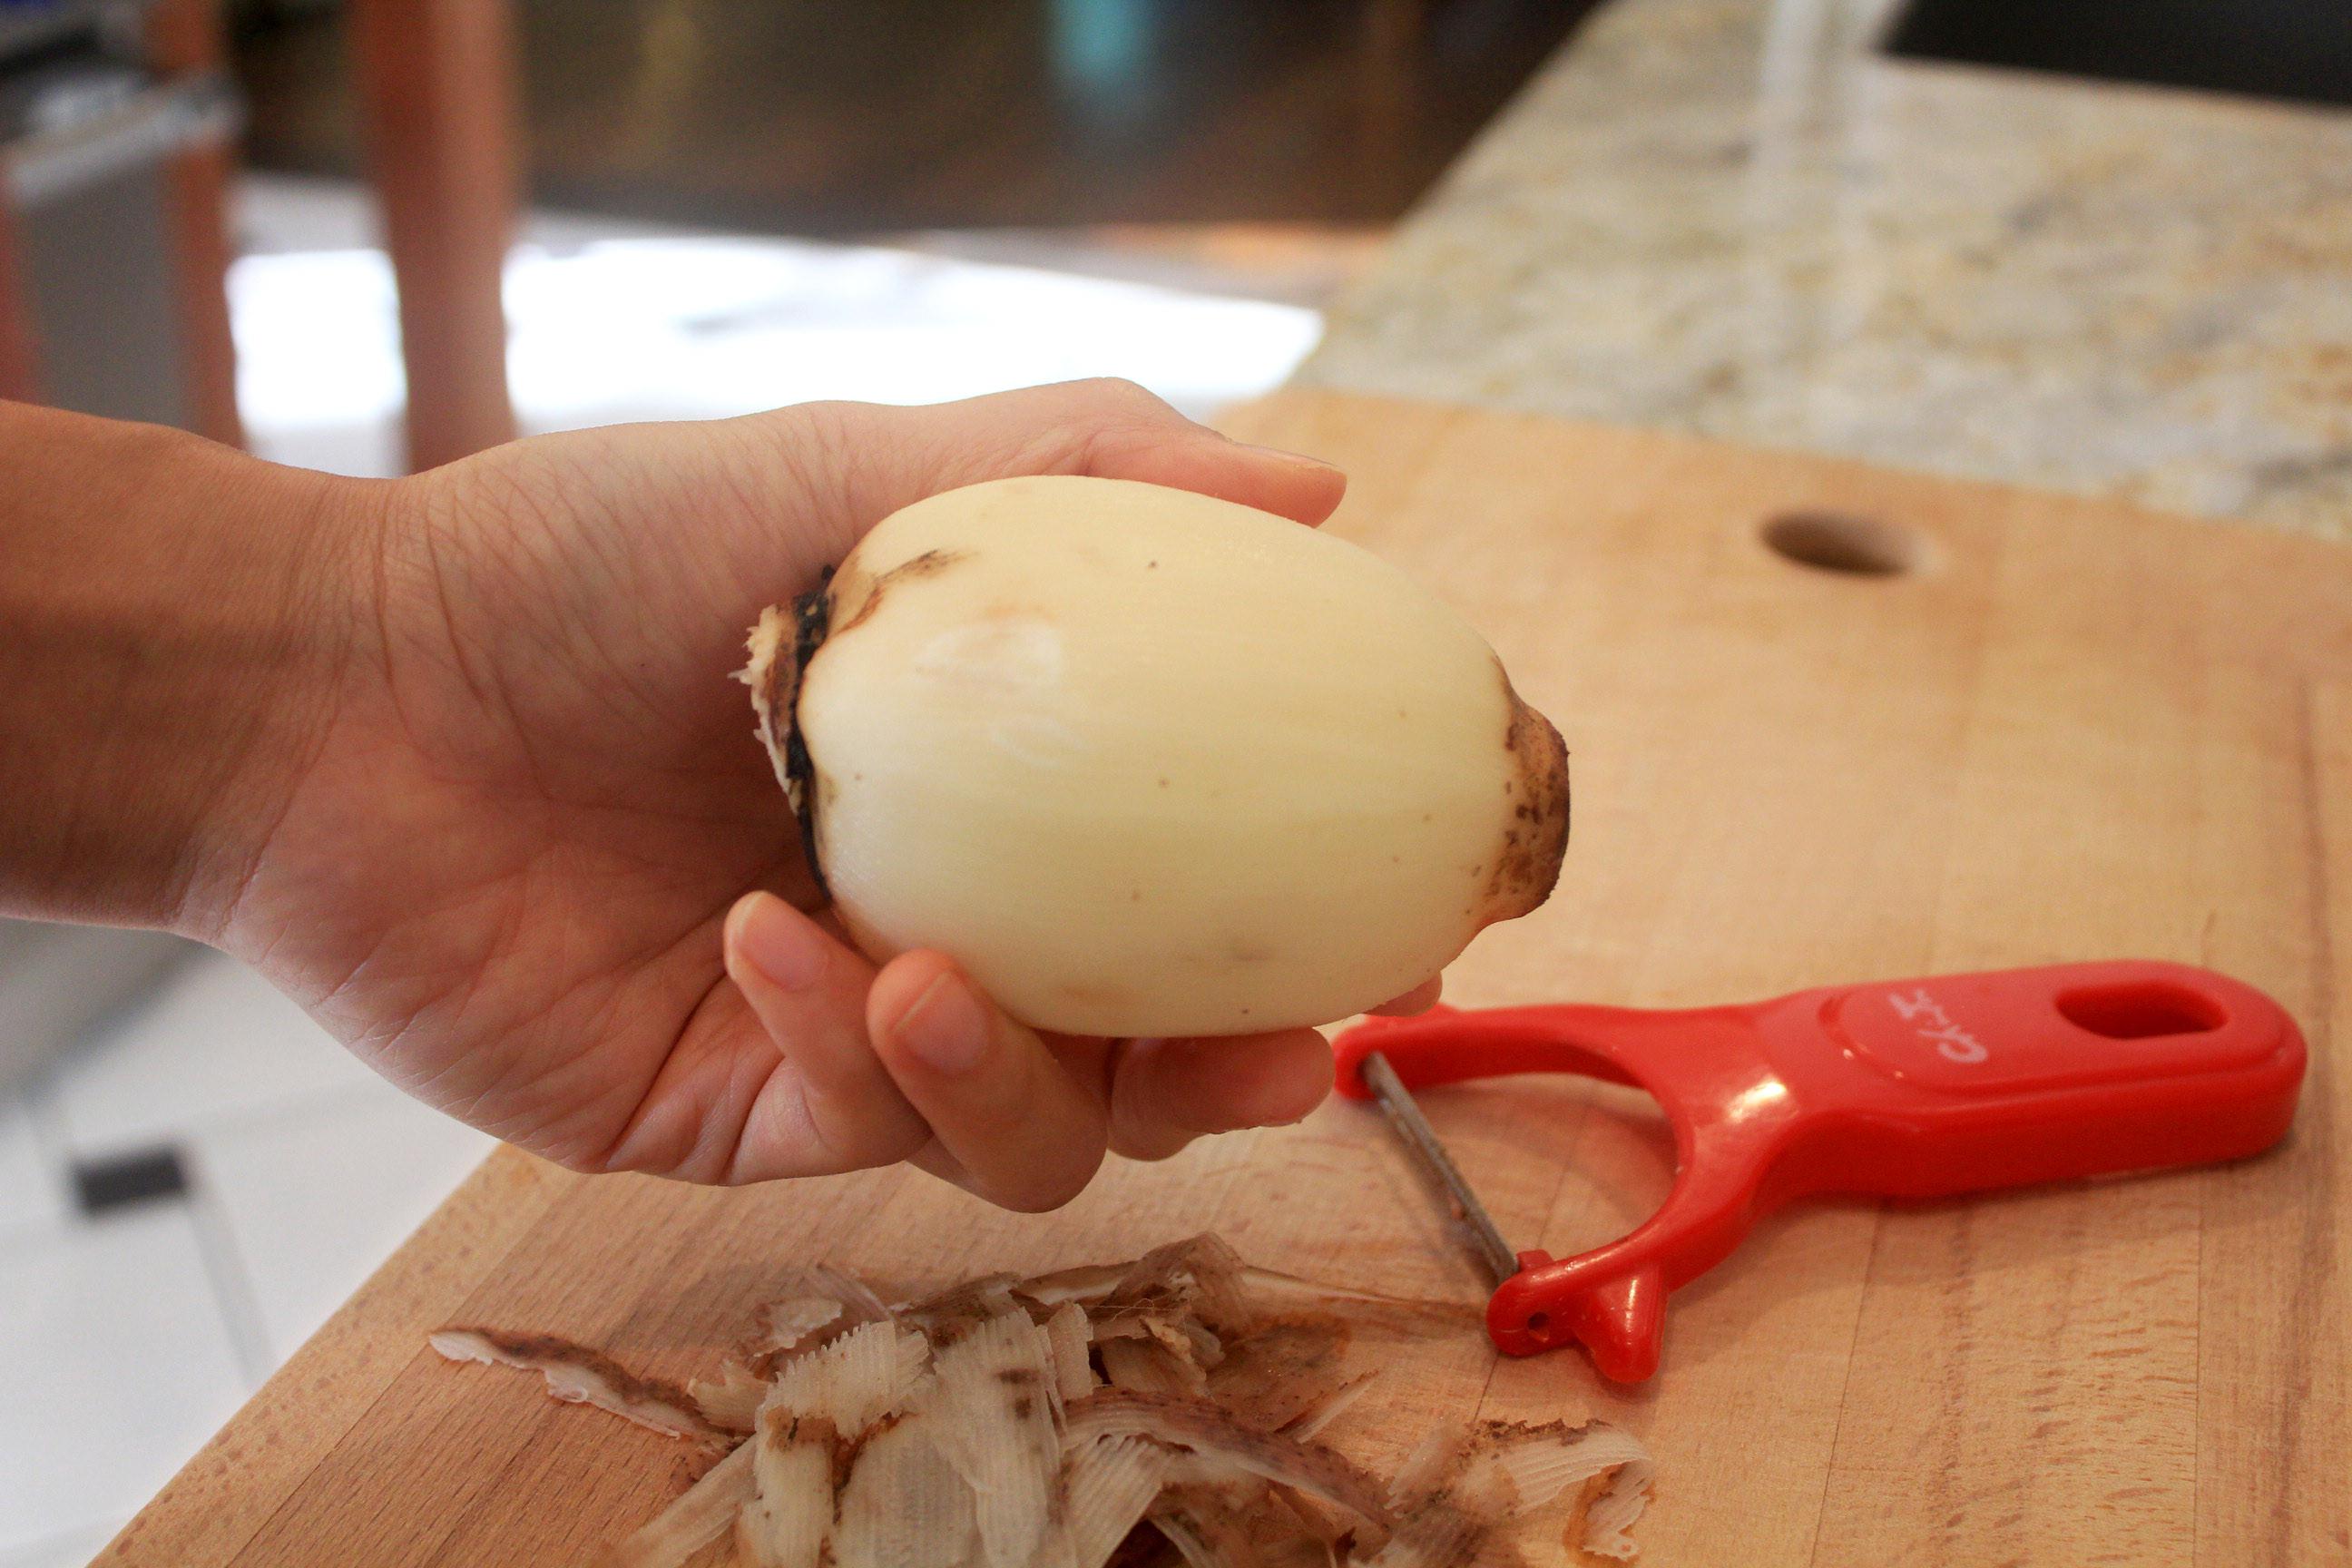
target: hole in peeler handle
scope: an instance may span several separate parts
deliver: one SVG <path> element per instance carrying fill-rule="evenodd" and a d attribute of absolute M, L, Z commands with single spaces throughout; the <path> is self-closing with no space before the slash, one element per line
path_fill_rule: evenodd
<path fill-rule="evenodd" d="M 2219 1002 L 2182 985 L 2149 981 L 2075 989 L 2060 994 L 2055 1000 L 2059 1013 L 2083 1030 L 2109 1039 L 2128 1040 L 2205 1033 L 2221 1026 L 2227 1017 Z"/>

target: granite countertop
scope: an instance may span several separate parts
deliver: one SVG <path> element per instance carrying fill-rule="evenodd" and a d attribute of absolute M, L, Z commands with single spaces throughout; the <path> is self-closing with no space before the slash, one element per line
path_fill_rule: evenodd
<path fill-rule="evenodd" d="M 2352 112 L 1893 58 L 1876 52 L 1893 0 L 1612 0 L 1570 42 L 1401 230 L 1382 262 L 1340 302 L 1301 384 L 1661 426 L 1939 471 L 2088 491 L 2352 539 Z"/>

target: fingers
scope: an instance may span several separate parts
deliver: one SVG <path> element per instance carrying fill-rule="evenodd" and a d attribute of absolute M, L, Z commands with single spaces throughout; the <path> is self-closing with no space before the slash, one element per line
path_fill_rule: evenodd
<path fill-rule="evenodd" d="M 1090 1063 L 1066 1063 L 1034 1032 L 1005 1016 L 972 986 L 951 961 L 935 952 L 905 953 L 886 965 L 870 988 L 865 1018 L 877 1055 L 961 1173 L 953 1177 L 979 1196 L 1004 1207 L 1030 1212 L 1057 1207 L 1080 1192 L 1100 1163 L 1106 1146 L 1106 1113 L 1099 1092 L 1088 1082 Z M 1092 1084 L 1099 1084 L 1099 1047 L 1085 1045 L 1078 1053 L 1094 1052 Z"/>
<path fill-rule="evenodd" d="M 1121 390 L 1117 397 L 1103 396 L 1100 383 L 1071 384 L 1085 395 L 1074 412 L 1082 438 L 1074 454 L 1083 465 L 1068 471 L 1160 484 L 1232 500 L 1312 525 L 1327 520 L 1342 498 L 1347 481 L 1341 470 L 1311 457 L 1231 440 L 1188 419 L 1150 394 L 1123 383 L 1107 384 Z"/>
<path fill-rule="evenodd" d="M 751 416 L 747 425 L 782 446 L 782 461 L 808 491 L 806 521 L 828 535 L 833 559 L 883 517 L 928 495 L 987 479 L 1029 475 L 1076 474 L 1140 480 L 1220 497 L 1312 524 L 1330 515 L 1346 488 L 1341 471 L 1312 458 L 1238 443 L 1187 418 L 1145 390 L 1122 380 L 1063 383 L 919 408 L 845 403 L 804 405 Z"/>
<path fill-rule="evenodd" d="M 905 1160 L 929 1139 L 930 1129 L 900 1091 L 868 1042 L 865 1020 L 866 999 L 875 971 L 864 958 L 825 932 L 815 921 L 772 894 L 757 891 L 740 900 L 730 912 L 722 940 L 726 969 L 782 1057 L 787 1071 L 774 1075 L 754 1102 L 742 1132 L 734 1174 L 739 1181 L 837 1173 Z"/>
<path fill-rule="evenodd" d="M 1202 1135 L 1298 1121 L 1318 1106 L 1332 1088 L 1335 1068 L 1329 1047 L 1320 1034 L 1302 1028 L 1242 1037 L 1129 1041 L 1118 1060 L 1112 1080 L 1110 1126 L 1112 1148 L 1129 1158 L 1165 1159 Z"/>
<path fill-rule="evenodd" d="M 1034 387 L 922 409 L 888 410 L 897 420 L 925 419 L 934 432 L 933 447 L 952 485 L 1028 473 L 1068 473 L 1133 479 L 1200 491 L 1311 523 L 1320 521 L 1336 508 L 1346 484 L 1339 470 L 1313 458 L 1237 443 L 1185 417 L 1155 395 L 1129 381 L 1100 379 Z"/>
<path fill-rule="evenodd" d="M 726 969 L 783 1059 L 749 1110 L 727 1177 L 737 1182 L 835 1173 L 909 1160 L 1001 1206 L 1032 1212 L 1060 1206 L 1086 1186 L 1108 1147 L 1134 1159 L 1161 1160 L 1203 1135 L 1300 1120 L 1329 1092 L 1334 1068 L 1328 1042 L 1307 1028 L 1227 1038 L 1105 1042 L 1039 1035 L 1002 1014 L 943 954 L 906 953 L 880 970 L 773 894 L 752 893 L 731 910 L 723 936 Z M 1419 1012 L 1436 1001 L 1435 978 L 1375 1012 Z"/>
<path fill-rule="evenodd" d="M 1111 1100 L 1111 1148 L 1124 1156 L 1146 1160 L 1168 1158 L 1202 1135 L 1299 1121 L 1321 1102 L 1331 1088 L 1335 1068 L 1328 1042 L 1315 1030 L 1298 1029 L 1274 1034 L 1221 1038 L 1129 1041 L 1123 1047 L 1113 1079 Z M 1432 976 L 1411 991 L 1368 1012 L 1401 1016 L 1423 1012 L 1438 1003 L 1443 976 Z"/>

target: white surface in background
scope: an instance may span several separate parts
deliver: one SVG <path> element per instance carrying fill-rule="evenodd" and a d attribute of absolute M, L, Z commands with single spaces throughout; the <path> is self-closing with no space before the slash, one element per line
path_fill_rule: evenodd
<path fill-rule="evenodd" d="M 168 1142 L 192 1125 L 231 1121 L 317 1100 L 323 1095 L 383 1083 L 296 1005 L 244 965 L 217 953 L 201 952 L 166 979 L 152 999 L 114 1021 L 58 1077 L 48 1098 L 60 1135 L 74 1154 L 111 1153 Z"/>
<path fill-rule="evenodd" d="M 192 1219 L 180 1206 L 160 1205 L 111 1216 L 47 1238 L 29 1268 L 13 1250 L 0 1264 L 0 1374 L 8 1394 L 0 1423 L 0 1550 L 37 1544 L 60 1532 L 125 1518 L 147 1499 L 243 1400 L 248 1388 L 213 1299 Z"/>
<path fill-rule="evenodd" d="M 53 1229 L 66 1219 L 68 1209 L 61 1173 L 47 1160 L 24 1104 L 14 1097 L 0 1097 L 0 1244 L 26 1233 Z"/>
<path fill-rule="evenodd" d="M 397 1091 L 341 1096 L 334 1103 L 240 1129 L 199 1130 L 190 1141 L 198 1184 L 219 1205 L 257 1308 L 268 1359 L 276 1363 L 293 1352 L 491 1150 L 496 1141 Z"/>
<path fill-rule="evenodd" d="M 83 1563 L 460 1180 L 492 1141 L 420 1105 L 364 1068 L 289 1000 L 233 959 L 201 952 L 23 1096 L 0 1098 L 0 1568 Z M 160 1148 L 181 1150 L 193 1187 L 185 1200 L 160 1199 L 86 1220 L 68 1203 L 66 1157 Z"/>
<path fill-rule="evenodd" d="M 121 1526 L 122 1521 L 110 1521 L 43 1537 L 36 1542 L 13 1549 L 0 1548 L 0 1568 L 84 1568 Z"/>
<path fill-rule="evenodd" d="M 1278 385 L 1320 336 L 1319 314 L 1298 307 L 873 247 L 622 228 L 601 237 L 579 219 L 535 222 L 506 269 L 509 379 L 522 428 L 541 431 L 638 419 L 725 416 L 803 401 L 843 398 L 912 405 L 1085 376 L 1119 375 L 1140 383 L 1195 416 Z M 395 471 L 395 421 L 404 395 L 390 264 L 376 249 L 324 248 L 247 255 L 232 268 L 230 291 L 240 359 L 239 395 L 256 449 L 282 460 L 372 474 Z M 289 187 L 271 181 L 248 211 L 284 206 Z M 314 221 L 303 231 L 314 242 L 336 237 L 334 224 Z"/>

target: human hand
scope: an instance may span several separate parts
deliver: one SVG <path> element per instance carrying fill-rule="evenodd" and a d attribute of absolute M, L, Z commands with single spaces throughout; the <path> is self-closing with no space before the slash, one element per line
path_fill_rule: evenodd
<path fill-rule="evenodd" d="M 758 611 L 809 589 L 873 522 L 926 494 L 1012 474 L 1082 473 L 1187 487 L 1316 524 L 1339 502 L 1343 477 L 1321 463 L 1228 442 L 1125 383 L 1077 383 L 919 409 L 818 404 L 722 422 L 613 427 L 522 441 L 390 487 L 369 533 L 362 621 L 310 744 L 271 791 L 266 832 L 197 921 L 298 996 L 359 1054 L 417 1096 L 510 1142 L 569 1165 L 737 1184 L 910 1161 L 999 1205 L 1041 1210 L 1074 1196 L 1109 1151 L 1157 1159 L 1202 1134 L 1302 1117 L 1330 1086 L 1328 1047 L 1311 1029 L 1213 1040 L 1121 1041 L 1037 1035 L 995 1009 L 945 955 L 909 952 L 877 968 L 847 943 L 820 902 L 733 670 Z M 1434 980 L 1397 1005 L 1433 1001 Z"/>

